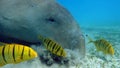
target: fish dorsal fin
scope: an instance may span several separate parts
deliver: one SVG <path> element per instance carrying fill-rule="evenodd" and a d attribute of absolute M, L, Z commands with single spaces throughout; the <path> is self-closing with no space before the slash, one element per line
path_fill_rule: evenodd
<path fill-rule="evenodd" d="M 104 39 L 105 41 L 105 38 L 100 36 L 99 39 Z"/>
<path fill-rule="evenodd" d="M 108 40 L 104 39 L 106 38 L 100 37 L 100 40 L 103 40 L 108 42 Z"/>

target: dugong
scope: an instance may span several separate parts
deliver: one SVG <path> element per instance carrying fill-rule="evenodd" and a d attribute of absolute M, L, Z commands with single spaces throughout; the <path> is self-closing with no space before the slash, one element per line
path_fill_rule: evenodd
<path fill-rule="evenodd" d="M 45 36 L 55 40 L 56 41 L 61 44 L 63 48 L 67 48 L 73 50 L 79 50 L 79 55 L 83 57 L 85 56 L 85 40 L 83 35 L 80 29 L 80 27 L 71 14 L 65 8 L 58 4 L 56 0 L 0 0 L 0 40 L 1 42 L 18 43 L 25 44 L 23 43 L 34 44 L 39 44 L 40 42 L 40 40 L 38 38 L 39 35 Z"/>

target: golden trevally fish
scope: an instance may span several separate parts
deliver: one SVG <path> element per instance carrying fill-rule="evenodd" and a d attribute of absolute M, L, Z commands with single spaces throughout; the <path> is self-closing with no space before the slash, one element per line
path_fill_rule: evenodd
<path fill-rule="evenodd" d="M 111 43 L 104 39 L 101 39 L 93 41 L 87 34 L 86 36 L 88 37 L 89 41 L 88 43 L 94 43 L 94 44 L 96 47 L 97 51 L 101 51 L 105 54 L 106 54 L 114 55 L 114 48 L 113 48 Z"/>
<path fill-rule="evenodd" d="M 65 51 L 60 44 L 59 44 L 53 40 L 49 38 L 46 38 L 42 36 L 37 37 L 42 41 L 43 45 L 45 45 L 45 46 L 47 49 L 48 50 L 52 53 L 58 56 L 66 57 L 66 52 Z"/>
<path fill-rule="evenodd" d="M 0 66 L 2 66 L 8 64 L 15 64 L 20 62 L 29 60 L 34 58 L 38 56 L 36 51 L 35 51 L 31 48 L 30 47 L 19 44 L 15 44 L 15 43 L 10 44 L 2 43 L 0 42 L 2 45 L 0 47 Z"/>

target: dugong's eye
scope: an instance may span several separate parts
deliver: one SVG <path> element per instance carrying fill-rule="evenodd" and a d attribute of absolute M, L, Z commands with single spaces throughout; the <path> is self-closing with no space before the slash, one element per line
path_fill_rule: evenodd
<path fill-rule="evenodd" d="M 46 19 L 48 21 L 46 22 L 53 23 L 55 22 L 55 19 L 52 17 L 50 17 Z"/>
<path fill-rule="evenodd" d="M 49 18 L 48 21 L 52 22 L 56 22 L 55 21 L 53 18 Z"/>
<path fill-rule="evenodd" d="M 51 17 L 47 17 L 49 18 L 46 18 L 46 23 L 53 25 L 51 26 L 57 26 L 62 24 L 58 21 L 60 19 L 52 17 Z"/>

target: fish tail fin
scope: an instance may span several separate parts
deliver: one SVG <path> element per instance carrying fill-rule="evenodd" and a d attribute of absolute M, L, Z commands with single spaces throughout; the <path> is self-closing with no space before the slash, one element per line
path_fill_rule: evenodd
<path fill-rule="evenodd" d="M 44 37 L 40 35 L 39 34 L 38 39 L 41 39 L 39 40 L 44 41 Z"/>
<path fill-rule="evenodd" d="M 1 42 L 0 41 L 0 45 L 5 45 L 5 43 Z"/>
<path fill-rule="evenodd" d="M 94 42 L 88 35 L 85 36 L 88 38 L 89 42 L 87 44 Z"/>

